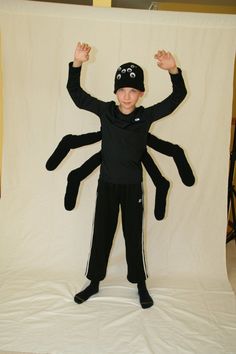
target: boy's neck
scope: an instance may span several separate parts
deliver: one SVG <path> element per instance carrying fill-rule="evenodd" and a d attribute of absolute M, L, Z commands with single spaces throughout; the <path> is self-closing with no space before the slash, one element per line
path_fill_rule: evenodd
<path fill-rule="evenodd" d="M 133 108 L 126 109 L 126 108 L 121 106 L 120 104 L 118 107 L 118 108 L 121 113 L 125 115 L 128 115 L 132 113 L 136 108 L 136 106 L 132 107 Z"/>

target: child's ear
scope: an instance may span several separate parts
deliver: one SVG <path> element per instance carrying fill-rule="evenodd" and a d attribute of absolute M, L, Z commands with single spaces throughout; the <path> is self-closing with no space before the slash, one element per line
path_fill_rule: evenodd
<path fill-rule="evenodd" d="M 144 92 L 140 91 L 140 96 L 141 98 L 144 94 Z"/>

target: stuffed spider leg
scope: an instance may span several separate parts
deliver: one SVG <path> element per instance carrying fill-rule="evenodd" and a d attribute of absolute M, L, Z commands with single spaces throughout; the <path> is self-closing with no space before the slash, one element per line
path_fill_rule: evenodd
<path fill-rule="evenodd" d="M 76 148 L 86 145 L 92 144 L 101 140 L 101 131 L 79 135 L 66 135 L 60 142 L 55 150 L 46 163 L 46 168 L 49 170 L 54 170 L 66 156 L 70 150 Z M 81 180 L 85 179 L 87 176 L 101 164 L 101 152 L 98 152 L 89 159 L 80 167 L 70 172 L 68 176 L 68 180 L 64 202 L 65 208 L 68 210 L 72 210 L 75 206 Z M 154 213 L 157 220 L 163 219 L 165 215 L 166 199 L 169 187 L 169 181 L 164 178 L 149 154 L 146 151 L 142 157 L 142 161 L 156 188 L 155 206 Z M 185 176 L 183 171 L 186 166 L 191 170 L 191 169 L 185 157 L 183 150 L 177 145 L 175 145 L 157 138 L 149 133 L 148 136 L 147 145 L 160 152 L 169 156 L 173 156 L 181 176 Z M 192 173 L 192 184 L 187 184 L 186 180 L 184 177 L 185 184 L 190 185 L 194 184 L 194 177 Z"/>
<path fill-rule="evenodd" d="M 154 214 L 157 220 L 161 220 L 163 219 L 165 215 L 166 205 L 166 201 L 167 195 L 170 185 L 169 181 L 163 177 L 160 171 L 154 162 L 152 158 L 148 152 L 146 150 L 142 157 L 142 162 L 144 166 L 151 178 L 156 188 L 155 201 Z"/>
<path fill-rule="evenodd" d="M 53 153 L 48 160 L 47 159 L 46 166 L 47 170 L 51 171 L 58 167 L 58 166 L 67 155 L 71 149 L 77 148 L 86 145 L 92 144 L 97 142 L 102 139 L 101 138 L 101 131 L 90 133 L 79 135 L 74 135 L 70 134 L 63 137 L 56 148 Z"/>
<path fill-rule="evenodd" d="M 46 163 L 46 168 L 51 171 L 55 169 L 59 165 L 69 152 L 71 148 L 72 149 L 91 144 L 98 142 L 101 138 L 101 131 L 97 131 L 99 132 L 95 132 L 79 135 L 71 135 L 71 134 L 64 136 Z M 95 169 L 101 164 L 101 153 L 99 152 L 86 161 L 81 167 L 70 172 L 67 181 L 68 181 L 64 201 L 65 208 L 68 210 L 72 210 L 75 206 L 80 184 L 81 180 L 82 180 L 86 177 Z"/>
<path fill-rule="evenodd" d="M 195 178 L 193 174 L 193 172 L 188 162 L 184 152 L 182 148 L 179 146 L 166 141 L 160 139 L 153 135 L 149 133 L 148 132 L 147 145 L 159 152 L 168 156 L 172 156 L 174 160 L 180 176 L 183 183 L 187 186 L 192 186 L 195 182 Z"/>
<path fill-rule="evenodd" d="M 101 163 L 101 151 L 98 152 L 91 157 L 82 165 L 78 168 L 70 172 L 67 179 L 67 184 L 65 196 L 64 201 L 64 205 L 66 210 L 70 210 L 74 209 L 76 202 L 80 184 L 80 182 L 84 179 L 96 169 Z"/>
<path fill-rule="evenodd" d="M 69 173 L 67 181 L 68 181 L 64 201 L 65 209 L 70 210 L 74 209 L 79 189 L 80 182 L 84 179 L 98 167 L 101 163 L 102 159 L 101 154 L 101 150 L 85 162 L 82 166 L 74 170 Z M 142 157 L 142 161 L 156 188 L 156 192 L 155 205 L 154 213 L 157 220 L 163 219 L 165 214 L 166 198 L 170 184 L 162 175 L 149 154 L 148 154 L 146 150 Z"/>

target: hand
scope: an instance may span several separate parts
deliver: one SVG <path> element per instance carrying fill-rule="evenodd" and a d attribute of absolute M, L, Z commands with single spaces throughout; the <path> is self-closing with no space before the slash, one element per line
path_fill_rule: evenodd
<path fill-rule="evenodd" d="M 155 55 L 154 57 L 157 61 L 157 65 L 162 69 L 167 70 L 172 74 L 174 74 L 178 73 L 178 68 L 177 68 L 175 60 L 172 54 L 163 50 L 159 50 Z"/>
<path fill-rule="evenodd" d="M 82 63 L 83 63 L 89 60 L 89 55 L 91 48 L 88 44 L 79 42 L 78 43 L 75 50 L 74 56 L 74 60 L 73 65 L 74 67 L 78 67 L 82 65 Z"/>

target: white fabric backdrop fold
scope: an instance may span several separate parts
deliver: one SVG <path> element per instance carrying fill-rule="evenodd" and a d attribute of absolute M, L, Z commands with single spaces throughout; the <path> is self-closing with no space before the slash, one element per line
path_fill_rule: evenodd
<path fill-rule="evenodd" d="M 4 114 L 4 145 L 2 191 L 0 203 L 0 289 L 0 349 L 8 350 L 62 354 L 149 353 L 162 354 L 175 353 L 235 354 L 235 298 L 227 279 L 225 257 L 227 182 L 232 104 L 232 91 L 236 30 L 235 16 L 96 8 L 74 5 L 61 5 L 12 0 L 0 2 L 0 12 L 3 64 Z M 141 103 L 146 107 L 165 98 L 172 88 L 167 73 L 157 68 L 153 56 L 156 51 L 163 48 L 173 52 L 182 71 L 189 91 L 186 99 L 174 113 L 152 125 L 151 132 L 159 137 L 180 145 L 185 151 L 196 177 L 196 184 L 190 188 L 183 185 L 172 159 L 150 149 L 150 153 L 166 178 L 171 181 L 166 218 L 160 222 L 155 220 L 153 211 L 155 190 L 148 175 L 144 171 L 146 253 L 149 275 L 148 283 L 156 305 L 145 313 L 140 309 L 135 287 L 127 282 L 124 243 L 119 222 L 107 275 L 99 295 L 80 307 L 73 303 L 73 295 L 85 284 L 84 274 L 89 250 L 94 210 L 98 169 L 81 184 L 76 208 L 71 212 L 64 210 L 63 201 L 68 173 L 100 149 L 100 143 L 74 150 L 54 172 L 48 172 L 45 168 L 46 161 L 62 137 L 68 133 L 79 134 L 100 130 L 99 118 L 75 107 L 66 90 L 68 64 L 73 58 L 74 47 L 79 39 L 92 45 L 91 60 L 83 67 L 82 82 L 87 91 L 104 100 L 116 99 L 113 94 L 113 77 L 117 66 L 126 61 L 135 61 L 145 69 L 147 91 Z"/>

